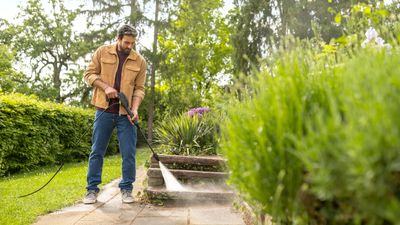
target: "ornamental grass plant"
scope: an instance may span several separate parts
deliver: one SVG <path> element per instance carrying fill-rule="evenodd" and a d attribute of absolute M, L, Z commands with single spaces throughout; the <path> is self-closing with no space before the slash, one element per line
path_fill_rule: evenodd
<path fill-rule="evenodd" d="M 217 143 L 216 134 L 218 130 L 218 121 L 220 117 L 214 112 L 208 112 L 208 110 L 196 110 L 201 112 L 201 114 L 197 114 L 193 111 L 183 113 L 179 115 L 169 117 L 160 122 L 155 129 L 155 133 L 156 143 L 159 144 L 159 148 L 166 154 L 181 155 L 216 155 Z"/>
<path fill-rule="evenodd" d="M 270 214 L 276 224 L 399 224 L 400 205 L 400 97 L 400 52 L 396 45 L 391 50 L 375 48 L 358 49 L 349 54 L 345 54 L 338 51 L 331 54 L 322 54 L 305 42 L 293 42 L 290 50 L 276 55 L 273 62 L 264 68 L 247 84 L 250 90 L 241 101 L 232 99 L 229 105 L 226 123 L 222 127 L 221 150 L 228 159 L 228 165 L 231 172 L 230 181 L 238 190 L 246 201 L 260 214 Z"/>

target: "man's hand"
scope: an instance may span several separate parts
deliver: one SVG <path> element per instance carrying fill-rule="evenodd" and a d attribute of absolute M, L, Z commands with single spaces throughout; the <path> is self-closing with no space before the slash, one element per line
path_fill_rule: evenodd
<path fill-rule="evenodd" d="M 107 84 L 101 80 L 99 79 L 98 79 L 93 82 L 93 86 L 94 86 L 103 90 L 104 90 L 105 94 L 106 94 L 106 98 L 109 99 L 118 98 L 118 94 L 117 90 Z"/>
<path fill-rule="evenodd" d="M 105 95 L 106 93 L 107 98 L 111 99 L 118 98 L 118 94 L 117 90 L 109 86 L 108 86 L 104 89 Z"/>
<path fill-rule="evenodd" d="M 131 109 L 132 112 L 134 116 L 134 118 L 131 118 L 128 114 L 127 116 L 129 120 L 131 123 L 132 124 L 134 125 L 134 122 L 139 120 L 139 118 L 137 110 Z"/>

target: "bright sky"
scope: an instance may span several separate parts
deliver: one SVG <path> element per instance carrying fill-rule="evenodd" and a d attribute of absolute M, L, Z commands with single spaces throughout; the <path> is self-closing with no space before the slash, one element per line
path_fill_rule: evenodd
<path fill-rule="evenodd" d="M 28 0 L 0 0 L 0 6 L 1 4 L 0 11 L 0 18 L 2 18 L 6 19 L 10 21 L 16 17 L 19 11 L 18 5 L 24 4 L 25 5 L 27 1 Z M 65 0 L 67 7 L 76 5 L 77 2 L 73 0 Z M 45 1 L 41 0 L 42 4 L 46 7 L 47 4 L 48 6 L 48 1 Z"/>
<path fill-rule="evenodd" d="M 26 0 L 16 0 L 12 1 L 10 0 L 0 0 L 0 6 L 1 4 L 0 13 L 0 18 L 7 19 L 9 20 L 15 17 L 16 17 L 18 10 L 17 5 L 18 5 L 23 1 L 25 2 Z"/>

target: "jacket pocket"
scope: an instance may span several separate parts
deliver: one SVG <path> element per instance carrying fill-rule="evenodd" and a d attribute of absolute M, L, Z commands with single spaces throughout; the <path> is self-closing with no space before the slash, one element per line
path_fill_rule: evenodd
<path fill-rule="evenodd" d="M 125 71 L 129 80 L 129 82 L 132 86 L 133 85 L 135 84 L 135 80 L 137 75 L 140 71 L 140 68 L 138 67 L 126 66 L 126 70 Z"/>
<path fill-rule="evenodd" d="M 140 68 L 139 67 L 127 66 L 126 65 L 126 69 L 130 71 L 137 72 L 141 71 L 140 70 Z"/>
<path fill-rule="evenodd" d="M 101 73 L 100 73 L 103 80 L 104 81 L 110 84 L 113 82 L 112 80 L 114 76 L 116 65 L 117 62 L 116 59 L 108 58 L 102 58 L 101 61 Z"/>
<path fill-rule="evenodd" d="M 115 64 L 116 62 L 116 60 L 115 59 L 103 58 L 101 60 L 102 65 L 103 63 L 106 64 Z"/>

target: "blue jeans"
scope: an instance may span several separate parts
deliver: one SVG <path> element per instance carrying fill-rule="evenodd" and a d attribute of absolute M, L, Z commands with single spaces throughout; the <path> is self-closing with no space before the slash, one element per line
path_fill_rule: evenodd
<path fill-rule="evenodd" d="M 133 187 L 132 183 L 135 181 L 136 171 L 135 162 L 137 134 L 135 126 L 130 123 L 126 115 L 122 115 L 104 112 L 100 117 L 102 110 L 97 110 L 95 116 L 96 120 L 93 126 L 92 145 L 92 149 L 89 157 L 89 161 L 87 177 L 87 190 L 94 190 L 98 192 L 99 190 L 98 186 L 101 182 L 102 175 L 103 159 L 112 134 L 113 129 L 117 127 L 117 135 L 119 143 L 119 148 L 122 158 L 122 179 L 119 184 L 119 188 L 122 190 L 132 191 Z"/>

